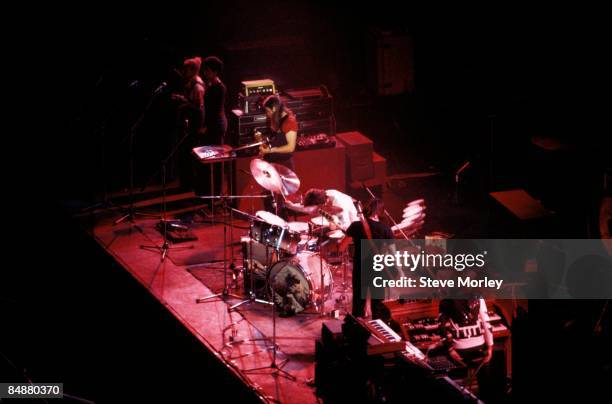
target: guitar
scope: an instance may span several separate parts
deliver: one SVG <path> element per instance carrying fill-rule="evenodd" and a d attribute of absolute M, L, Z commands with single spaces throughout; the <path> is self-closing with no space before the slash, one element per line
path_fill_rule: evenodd
<path fill-rule="evenodd" d="M 271 148 L 270 139 L 269 137 L 263 135 L 259 132 L 256 132 L 254 135 L 256 142 L 244 145 L 233 149 L 234 152 L 255 147 L 258 147 L 262 145 L 266 145 L 269 148 Z"/>
<path fill-rule="evenodd" d="M 341 229 L 341 225 L 337 216 L 327 211 L 322 208 L 318 208 L 317 211 L 318 214 L 326 219 L 331 223 L 332 223 L 340 230 L 344 233 L 345 232 Z"/>

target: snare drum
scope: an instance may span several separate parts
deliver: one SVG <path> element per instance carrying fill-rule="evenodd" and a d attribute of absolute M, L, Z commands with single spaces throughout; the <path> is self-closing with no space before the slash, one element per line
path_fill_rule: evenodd
<path fill-rule="evenodd" d="M 318 216 L 311 218 L 310 221 L 312 224 L 318 227 L 329 227 L 330 222 L 329 221 L 329 220 L 322 216 Z"/>
<path fill-rule="evenodd" d="M 306 237 L 305 239 L 303 235 L 302 238 L 299 244 L 298 245 L 298 254 L 304 251 L 317 252 L 319 251 L 319 247 L 318 238 L 314 237 Z"/>
<path fill-rule="evenodd" d="M 301 235 L 306 235 L 307 237 L 310 231 L 310 227 L 308 222 L 299 222 L 296 221 L 292 222 L 288 222 L 287 224 L 290 230 Z"/>

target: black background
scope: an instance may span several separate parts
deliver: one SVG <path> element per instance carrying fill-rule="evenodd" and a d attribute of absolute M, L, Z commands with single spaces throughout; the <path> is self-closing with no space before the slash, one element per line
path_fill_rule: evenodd
<path fill-rule="evenodd" d="M 489 135 L 492 116 L 499 132 L 520 140 L 534 132 L 549 133 L 580 142 L 588 151 L 586 160 L 604 163 L 609 132 L 603 105 L 608 95 L 603 77 L 608 41 L 602 10 L 555 6 L 542 9 L 512 4 L 494 9 L 484 6 L 423 9 L 412 4 L 337 2 L 218 2 L 198 4 L 116 5 L 104 2 L 70 5 L 31 6 L 8 37 L 16 53 L 7 62 L 11 70 L 4 79 L 18 91 L 6 101 L 18 111 L 7 120 L 5 152 L 6 227 L 2 275 L 2 351 L 18 368 L 3 364 L 7 380 L 21 380 L 24 367 L 34 381 L 64 381 L 67 392 L 95 400 L 118 401 L 133 382 L 144 390 L 153 385 L 158 391 L 128 390 L 127 399 L 172 397 L 185 385 L 184 396 L 203 397 L 228 380 L 221 370 L 201 367 L 208 358 L 170 316 L 160 317 L 160 308 L 123 272 L 75 229 L 61 206 L 85 206 L 98 198 L 102 182 L 117 190 L 125 187 L 125 135 L 145 104 L 149 93 L 187 56 L 217 54 L 227 62 L 224 77 L 232 96 L 241 80 L 269 76 L 285 88 L 324 83 L 334 92 L 341 129 L 366 128 L 383 150 L 409 144 L 408 158 L 391 159 L 391 170 L 419 169 L 432 164 L 447 170 L 482 148 L 482 139 Z M 595 365 L 609 354 L 576 328 L 567 329 L 566 319 L 574 313 L 597 312 L 600 304 L 586 302 L 569 304 L 537 303 L 523 333 L 516 370 L 517 396 L 524 398 L 535 388 L 544 396 L 605 392 L 605 374 Z M 396 27 L 412 34 L 415 46 L 416 85 L 414 94 L 380 99 L 365 91 L 365 37 L 369 26 Z M 167 147 L 153 117 L 149 130 L 139 134 L 139 182 L 146 179 Z M 511 146 L 494 158 L 510 167 L 517 161 Z M 105 144 L 110 179 L 101 168 L 100 145 Z M 264 45 L 281 39 L 288 47 Z M 134 79 L 142 83 L 135 89 L 127 88 Z M 100 138 L 100 123 L 109 122 Z M 503 180 L 512 184 L 519 179 L 511 176 Z M 123 393 L 102 383 L 123 387 Z M 239 399 L 244 393 L 230 387 Z M 255 48 L 238 50 L 246 43 Z"/>

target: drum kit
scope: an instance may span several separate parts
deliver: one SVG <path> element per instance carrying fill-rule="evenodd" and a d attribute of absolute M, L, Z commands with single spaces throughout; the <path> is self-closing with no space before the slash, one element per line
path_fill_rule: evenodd
<path fill-rule="evenodd" d="M 231 311 L 249 302 L 274 303 L 281 314 L 289 315 L 298 313 L 313 305 L 320 314 L 324 314 L 324 305 L 326 300 L 331 297 L 333 290 L 333 282 L 330 267 L 323 257 L 322 246 L 332 240 L 340 240 L 343 236 L 342 232 L 331 232 L 333 215 L 338 213 L 337 208 L 330 206 L 318 210 L 318 215 L 307 222 L 287 222 L 276 214 L 266 211 L 259 211 L 254 215 L 229 207 L 228 201 L 238 198 L 254 198 L 271 197 L 275 202 L 277 197 L 285 199 L 298 191 L 300 184 L 298 176 L 290 169 L 282 165 L 255 158 L 250 162 L 250 172 L 256 182 L 271 195 L 232 195 L 200 197 L 204 199 L 221 199 L 230 212 L 230 232 L 234 212 L 249 221 L 249 236 L 242 238 L 244 288 L 247 293 L 246 299 L 230 307 Z M 214 146 L 204 146 L 195 148 L 191 151 L 204 165 L 234 159 L 236 150 L 259 145 L 255 143 L 237 148 Z M 218 297 L 238 297 L 231 294 L 229 285 L 225 279 L 223 292 L 196 299 L 197 304 Z M 224 268 L 227 268 L 226 256 L 224 252 Z M 226 237 L 224 230 L 224 244 L 228 245 Z"/>
<path fill-rule="evenodd" d="M 265 195 L 226 195 L 205 197 L 209 199 L 221 199 L 230 213 L 230 245 L 233 245 L 233 213 L 239 214 L 249 222 L 249 234 L 242 239 L 244 289 L 247 294 L 246 299 L 227 307 L 228 313 L 245 304 L 261 303 L 272 307 L 272 336 L 271 345 L 273 353 L 271 365 L 243 370 L 244 372 L 271 369 L 275 374 L 294 379 L 295 378 L 282 369 L 287 360 L 277 365 L 276 322 L 277 311 L 281 315 L 288 316 L 303 312 L 313 306 L 316 314 L 323 316 L 337 311 L 325 312 L 325 304 L 334 294 L 334 281 L 327 248 L 331 245 L 339 245 L 346 235 L 339 229 L 337 215 L 344 211 L 338 207 L 326 205 L 319 206 L 315 214 L 306 221 L 287 221 L 280 217 L 277 203 L 275 213 L 260 210 L 253 215 L 229 206 L 228 202 L 240 198 L 261 198 Z M 256 158 L 250 162 L 250 172 L 256 182 L 271 194 L 264 197 L 282 198 L 287 202 L 289 196 L 295 195 L 301 185 L 297 175 L 287 167 Z M 234 159 L 236 148 L 232 150 L 217 149 L 206 146 L 192 150 L 203 164 Z M 339 300 L 346 310 L 346 292 L 351 289 L 347 281 L 347 263 L 349 255 L 347 250 L 342 256 L 342 280 L 338 289 L 340 296 Z M 230 287 L 227 283 L 227 259 L 224 247 L 224 288 L 222 292 L 196 299 L 197 304 L 218 297 L 235 297 L 229 293 Z M 250 338 L 239 340 L 232 338 L 226 345 L 231 345 L 257 340 Z M 224 246 L 228 245 L 226 238 L 227 221 L 224 221 Z M 234 270 L 233 249 L 230 267 Z M 255 147 L 258 143 L 241 147 Z"/>
<path fill-rule="evenodd" d="M 249 235 L 242 238 L 242 246 L 245 290 L 249 293 L 251 302 L 255 298 L 268 299 L 275 304 L 281 315 L 290 316 L 313 306 L 318 313 L 323 314 L 325 301 L 331 298 L 333 290 L 333 278 L 331 268 L 324 256 L 322 246 L 328 241 L 342 239 L 345 233 L 330 230 L 330 221 L 324 217 L 338 213 L 336 207 L 330 207 L 323 214 L 312 218 L 307 222 L 303 221 L 288 222 L 271 212 L 261 210 L 252 215 L 241 212 L 249 221 Z M 284 198 L 297 192 L 301 183 L 295 173 L 284 166 L 259 159 L 253 159 L 250 166 L 251 173 L 258 184 L 274 195 L 279 195 Z M 233 306 L 240 306 L 245 301 Z"/>

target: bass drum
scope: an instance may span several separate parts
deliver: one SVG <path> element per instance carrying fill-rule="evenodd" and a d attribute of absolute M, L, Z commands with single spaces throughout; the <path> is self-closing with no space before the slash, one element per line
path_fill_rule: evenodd
<path fill-rule="evenodd" d="M 277 262 L 271 268 L 268 275 L 268 283 L 279 312 L 283 317 L 299 313 L 312 304 L 315 308 L 322 294 L 324 301 L 331 297 L 333 287 L 332 273 L 326 260 L 321 259 L 319 254 L 307 251 L 303 251 L 290 259 Z M 323 285 L 321 285 L 321 273 L 323 273 Z"/>

